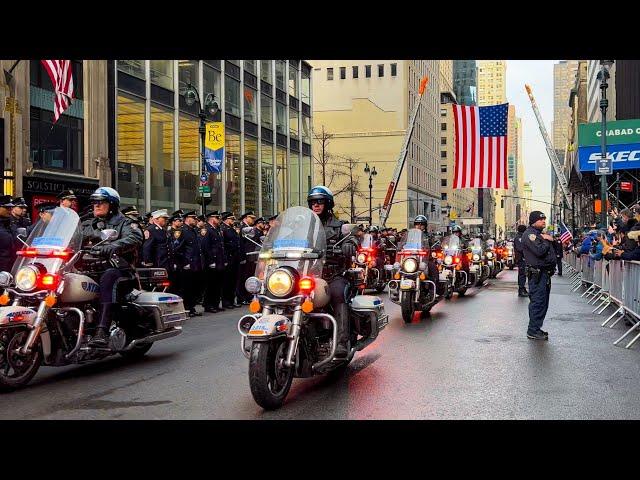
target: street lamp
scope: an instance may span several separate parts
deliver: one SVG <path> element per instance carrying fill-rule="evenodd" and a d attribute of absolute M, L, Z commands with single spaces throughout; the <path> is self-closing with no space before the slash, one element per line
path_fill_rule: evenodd
<path fill-rule="evenodd" d="M 369 194 L 370 192 L 369 201 L 369 225 L 373 224 L 372 223 L 372 178 L 377 175 L 377 172 L 374 165 L 371 169 L 368 164 L 367 162 L 363 171 L 369 175 Z"/>
<path fill-rule="evenodd" d="M 600 162 L 597 163 L 596 174 L 600 174 L 601 198 L 601 220 L 602 228 L 606 228 L 608 223 L 606 206 L 607 204 L 607 180 L 606 171 L 603 173 L 599 173 L 602 165 L 607 166 L 607 170 L 612 170 L 613 164 L 606 161 L 606 114 L 608 106 L 608 101 L 606 97 L 606 91 L 608 87 L 607 81 L 610 76 L 608 71 L 615 61 L 611 60 L 600 60 L 601 70 L 596 77 L 600 82 L 601 96 L 600 105 L 602 121 L 602 145 Z"/>
<path fill-rule="evenodd" d="M 185 102 L 188 106 L 192 106 L 197 100 L 199 112 L 198 114 L 200 119 L 199 132 L 201 140 L 201 168 L 202 178 L 206 177 L 205 150 L 206 120 L 207 116 L 207 112 L 214 117 L 219 110 L 219 106 L 215 99 L 215 95 L 207 92 L 203 106 L 200 96 L 196 87 L 189 82 L 184 93 Z M 202 206 L 202 215 L 206 214 L 204 190 L 201 192 Z"/>

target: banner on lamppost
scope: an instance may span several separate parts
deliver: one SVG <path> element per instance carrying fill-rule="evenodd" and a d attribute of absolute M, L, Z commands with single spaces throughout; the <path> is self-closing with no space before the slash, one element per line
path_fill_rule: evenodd
<path fill-rule="evenodd" d="M 223 122 L 206 122 L 205 147 L 205 166 L 207 171 L 211 173 L 222 173 L 224 167 L 225 151 L 225 128 Z"/>

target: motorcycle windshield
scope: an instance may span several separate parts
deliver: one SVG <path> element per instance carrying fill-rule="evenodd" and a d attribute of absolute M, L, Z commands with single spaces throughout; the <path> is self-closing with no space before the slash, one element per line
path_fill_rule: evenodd
<path fill-rule="evenodd" d="M 460 253 L 461 248 L 460 239 L 456 234 L 452 236 L 446 237 L 443 241 L 443 248 L 445 252 L 445 255 L 456 255 Z"/>
<path fill-rule="evenodd" d="M 488 240 L 487 243 L 487 247 L 488 249 L 492 249 L 495 248 L 495 241 L 493 240 Z"/>
<path fill-rule="evenodd" d="M 38 220 L 21 250 L 29 256 L 20 256 L 16 259 L 12 271 L 14 276 L 22 267 L 33 264 L 38 264 L 44 267 L 48 273 L 56 273 L 68 260 L 73 252 L 77 251 L 81 248 L 82 236 L 80 226 L 80 218 L 74 210 L 64 207 L 57 207 L 49 221 Z"/>
<path fill-rule="evenodd" d="M 482 243 L 481 239 L 475 238 L 470 241 L 470 245 L 472 252 L 477 253 L 481 253 L 482 251 Z"/>
<path fill-rule="evenodd" d="M 428 241 L 422 230 L 418 229 L 412 229 L 407 232 L 406 240 L 402 246 L 402 250 L 426 250 L 429 248 Z"/>
<path fill-rule="evenodd" d="M 372 235 L 370 234 L 365 234 L 362 239 L 360 244 L 361 248 L 366 249 L 370 249 L 374 248 L 374 240 Z"/>
<path fill-rule="evenodd" d="M 320 278 L 326 252 L 326 237 L 324 228 L 320 219 L 313 211 L 308 208 L 297 206 L 288 208 L 278 216 L 273 227 L 269 231 L 263 242 L 256 269 L 256 277 L 264 279 L 268 273 L 276 268 L 286 266 L 294 268 L 302 275 L 312 275 Z"/>

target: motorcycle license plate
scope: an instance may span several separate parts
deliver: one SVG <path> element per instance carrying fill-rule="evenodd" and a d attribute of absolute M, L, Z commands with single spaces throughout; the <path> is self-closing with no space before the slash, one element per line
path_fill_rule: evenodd
<path fill-rule="evenodd" d="M 451 271 L 449 270 L 445 270 L 441 272 L 440 273 L 439 277 L 441 281 L 446 281 L 451 275 Z"/>
<path fill-rule="evenodd" d="M 478 266 L 476 265 L 471 265 L 470 267 L 470 271 L 472 272 L 476 272 L 478 270 Z"/>
<path fill-rule="evenodd" d="M 415 284 L 413 280 L 409 279 L 402 279 L 400 285 L 400 289 L 410 289 L 414 288 Z"/>

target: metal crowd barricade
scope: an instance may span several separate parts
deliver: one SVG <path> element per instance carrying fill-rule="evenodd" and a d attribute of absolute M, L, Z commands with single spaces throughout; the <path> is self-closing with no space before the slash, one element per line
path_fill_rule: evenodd
<path fill-rule="evenodd" d="M 609 326 L 612 328 L 625 316 L 623 293 L 624 269 L 626 262 L 618 260 L 609 261 L 609 295 L 613 303 L 615 303 L 618 307 L 614 313 L 608 317 L 602 325 L 604 328 L 613 318 L 618 317 L 614 323 Z"/>
<path fill-rule="evenodd" d="M 616 345 L 633 332 L 640 328 L 640 262 L 632 261 L 624 261 L 622 268 L 623 272 L 622 279 L 622 306 L 626 317 L 634 324 L 625 333 L 625 334 L 613 343 Z M 640 339 L 640 332 L 624 347 L 629 349 L 634 343 Z"/>
<path fill-rule="evenodd" d="M 594 284 L 600 289 L 598 295 L 594 295 L 593 305 L 598 304 L 592 311 L 592 313 L 598 312 L 600 315 L 611 303 L 609 292 L 609 261 L 603 259 L 596 262 L 594 273 Z"/>
<path fill-rule="evenodd" d="M 582 262 L 583 256 L 579 257 L 574 254 L 575 266 L 575 273 L 572 279 L 572 291 L 576 291 L 581 288 L 582 284 Z"/>
<path fill-rule="evenodd" d="M 582 262 L 582 283 L 590 284 L 589 285 L 588 289 L 580 296 L 590 298 L 592 294 L 593 296 L 598 288 L 594 283 L 594 279 L 595 269 L 594 267 L 595 261 L 588 255 L 581 256 Z"/>

